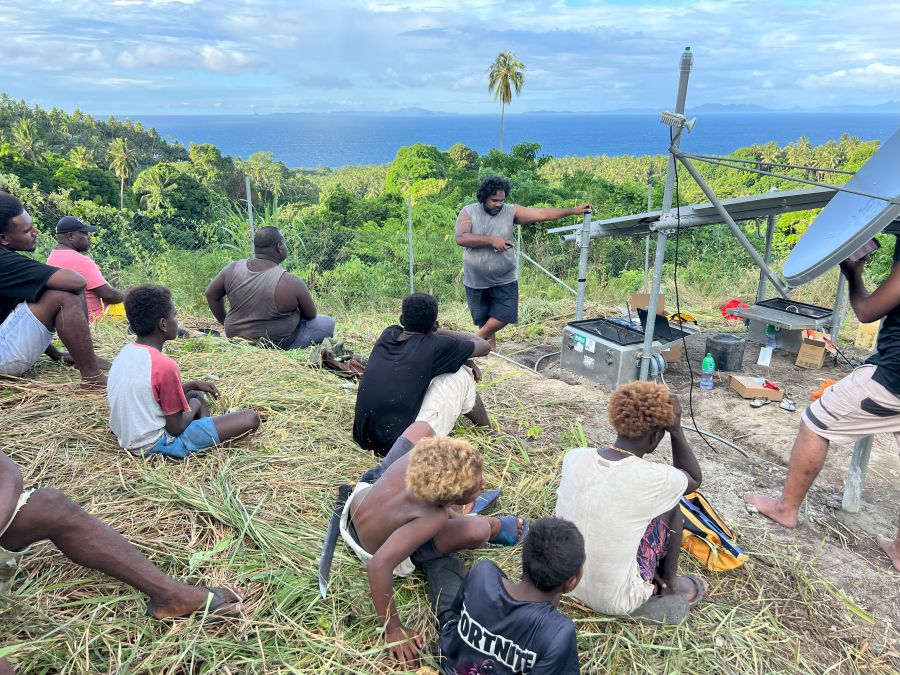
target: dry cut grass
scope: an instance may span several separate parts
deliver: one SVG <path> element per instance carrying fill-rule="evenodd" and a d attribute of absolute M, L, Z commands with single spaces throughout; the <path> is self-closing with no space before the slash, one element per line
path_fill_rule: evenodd
<path fill-rule="evenodd" d="M 215 375 L 223 395 L 213 414 L 252 406 L 265 420 L 257 436 L 180 462 L 145 462 L 119 451 L 107 427 L 108 410 L 105 395 L 76 393 L 74 371 L 46 362 L 27 380 L 0 380 L 3 449 L 22 469 L 27 486 L 56 486 L 127 537 L 168 574 L 194 584 L 242 583 L 248 591 L 246 617 L 239 623 L 204 626 L 195 620 L 164 624 L 142 617 L 146 598 L 121 583 L 73 564 L 47 543 L 34 546 L 0 588 L 0 648 L 10 648 L 19 673 L 190 674 L 385 673 L 393 671 L 385 656 L 362 564 L 339 542 L 327 601 L 319 597 L 316 574 L 318 557 L 338 484 L 353 482 L 374 460 L 354 446 L 350 435 L 356 386 L 307 367 L 305 354 L 265 351 L 206 337 L 169 343 L 186 380 Z M 750 563 L 730 573 L 709 574 L 713 597 L 681 627 L 648 628 L 593 614 L 565 599 L 560 607 L 577 621 L 583 673 L 896 673 L 898 665 L 893 633 L 876 618 L 864 614 L 826 582 L 813 565 L 757 537 L 744 535 L 741 542 L 756 554 Z M 578 425 L 583 406 L 576 400 L 547 401 L 515 382 L 488 373 L 484 385 L 492 413 L 507 432 L 523 434 L 536 425 L 542 431 L 523 453 L 469 430 L 457 429 L 485 453 L 488 484 L 505 488 L 500 509 L 529 518 L 552 514 L 564 451 L 585 441 Z M 428 647 L 425 664 L 436 669 L 436 631 L 422 576 L 395 581 L 398 607 L 406 622 L 424 634 Z M 395 313 L 396 307 L 375 320 L 350 317 L 339 325 L 358 343 L 371 341 Z M 109 359 L 128 339 L 122 326 L 101 325 L 95 336 Z M 511 575 L 519 573 L 517 550 L 464 554 L 466 562 L 490 556 Z M 685 567 L 700 569 L 690 558 Z"/>

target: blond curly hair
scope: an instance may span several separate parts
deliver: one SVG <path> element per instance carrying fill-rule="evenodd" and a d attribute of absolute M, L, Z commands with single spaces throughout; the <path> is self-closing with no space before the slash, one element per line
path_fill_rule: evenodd
<path fill-rule="evenodd" d="M 642 437 L 653 428 L 661 428 L 671 425 L 674 421 L 674 410 L 669 400 L 669 390 L 664 386 L 649 382 L 640 381 L 620 386 L 611 396 L 608 409 L 609 420 L 617 433 L 622 436 L 633 438 Z"/>
<path fill-rule="evenodd" d="M 483 467 L 483 459 L 481 454 L 469 444 L 464 441 L 443 437 L 428 437 L 418 442 L 411 452 L 406 474 L 406 488 L 416 496 L 438 506 L 445 506 L 457 500 L 467 491 L 474 487 L 481 478 Z"/>

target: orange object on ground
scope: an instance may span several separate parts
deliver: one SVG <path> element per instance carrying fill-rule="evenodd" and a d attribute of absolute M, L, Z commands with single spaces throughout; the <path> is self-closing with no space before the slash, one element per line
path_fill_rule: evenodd
<path fill-rule="evenodd" d="M 811 393 L 811 400 L 814 401 L 818 400 L 824 393 L 826 389 L 838 383 L 835 381 L 827 378 L 822 384 L 820 390 Z"/>

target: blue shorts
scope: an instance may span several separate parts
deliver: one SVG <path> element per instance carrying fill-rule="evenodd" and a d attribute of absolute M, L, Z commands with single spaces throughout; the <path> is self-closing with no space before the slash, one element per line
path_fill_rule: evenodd
<path fill-rule="evenodd" d="M 150 449 L 143 454 L 160 454 L 167 457 L 183 459 L 189 454 L 212 447 L 219 444 L 220 440 L 213 421 L 213 417 L 204 417 L 192 421 L 184 432 L 178 436 L 173 436 L 164 430 L 163 437 Z"/>

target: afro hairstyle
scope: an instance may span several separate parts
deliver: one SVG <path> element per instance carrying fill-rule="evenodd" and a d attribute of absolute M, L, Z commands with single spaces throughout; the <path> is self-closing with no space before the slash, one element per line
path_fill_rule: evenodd
<path fill-rule="evenodd" d="M 428 437 L 420 441 L 410 453 L 410 458 L 406 473 L 406 488 L 417 497 L 437 506 L 446 506 L 461 498 L 463 494 L 475 487 L 482 479 L 483 461 L 482 455 L 478 451 L 465 441 L 443 437 Z"/>
<path fill-rule="evenodd" d="M 538 589 L 544 592 L 549 592 L 558 589 L 569 579 L 577 575 L 586 558 L 584 539 L 577 527 L 570 521 L 553 517 L 546 517 L 537 520 L 532 523 L 523 545 L 522 556 L 522 564 L 523 576 Z"/>
<path fill-rule="evenodd" d="M 404 330 L 425 334 L 431 331 L 438 316 L 438 300 L 430 294 L 420 292 L 406 296 L 402 302 L 402 316 Z"/>
<path fill-rule="evenodd" d="M 510 182 L 504 178 L 499 176 L 492 176 L 483 180 L 479 186 L 476 195 L 478 202 L 483 205 L 489 197 L 499 191 L 503 191 L 506 197 L 510 195 L 511 187 Z"/>
<path fill-rule="evenodd" d="M 609 421 L 618 434 L 630 438 L 641 438 L 652 430 L 666 427 L 672 424 L 675 418 L 674 410 L 669 400 L 669 390 L 664 386 L 649 382 L 640 381 L 621 385 L 611 396 L 608 408 Z"/>
<path fill-rule="evenodd" d="M 163 286 L 152 284 L 144 284 L 132 288 L 127 294 L 124 302 L 126 315 L 130 325 L 135 334 L 140 337 L 152 333 L 160 320 L 167 316 L 173 304 L 170 290 Z"/>

